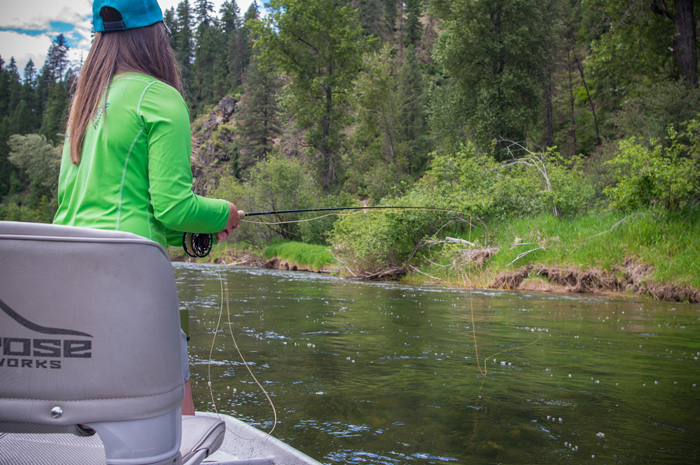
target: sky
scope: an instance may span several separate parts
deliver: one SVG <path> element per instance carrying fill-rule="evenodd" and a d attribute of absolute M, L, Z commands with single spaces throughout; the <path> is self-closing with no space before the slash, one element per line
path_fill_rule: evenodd
<path fill-rule="evenodd" d="M 92 0 L 0 0 L 0 54 L 6 65 L 10 63 L 10 58 L 14 57 L 21 75 L 28 61 L 32 60 L 37 71 L 43 66 L 47 52 L 53 40 L 60 34 L 64 34 L 70 48 L 69 59 L 76 65 L 87 56 L 91 42 L 92 20 Z M 158 0 L 163 11 L 176 6 L 182 0 Z M 253 0 L 236 0 L 242 15 L 247 9 Z M 224 0 L 212 0 L 217 15 Z M 258 1 L 259 6 L 264 2 Z M 190 0 L 191 6 L 194 0 Z"/>

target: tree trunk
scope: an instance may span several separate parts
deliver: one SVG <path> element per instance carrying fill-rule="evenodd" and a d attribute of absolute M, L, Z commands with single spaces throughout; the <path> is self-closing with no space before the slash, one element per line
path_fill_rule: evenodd
<path fill-rule="evenodd" d="M 683 77 L 694 87 L 698 86 L 698 72 L 697 70 L 698 62 L 696 40 L 696 27 L 693 6 L 693 0 L 676 0 L 675 5 L 674 25 L 676 33 L 677 60 Z"/>
<path fill-rule="evenodd" d="M 571 67 L 572 67 L 570 62 L 567 67 L 568 69 L 569 86 L 570 96 L 570 106 L 571 118 L 573 141 L 573 151 L 572 155 L 576 156 L 577 152 L 577 143 L 576 130 L 575 107 L 575 102 L 573 92 L 573 87 Z"/>
<path fill-rule="evenodd" d="M 676 34 L 675 41 L 675 51 L 674 51 L 681 74 L 688 83 L 695 87 L 698 85 L 698 74 L 697 70 L 698 60 L 697 56 L 696 29 L 693 5 L 693 0 L 675 0 L 675 12 L 671 12 L 664 1 L 661 1 L 661 5 L 657 4 L 657 0 L 654 0 L 648 4 L 652 12 L 666 17 L 673 21 Z"/>
<path fill-rule="evenodd" d="M 330 129 L 333 105 L 332 98 L 332 90 L 330 86 L 326 87 L 325 112 L 323 119 L 322 136 L 322 154 L 324 163 L 327 170 L 323 176 L 323 182 L 326 193 L 330 193 L 330 185 L 334 182 L 335 174 L 330 137 Z"/>
<path fill-rule="evenodd" d="M 545 110 L 546 132 L 546 139 L 545 144 L 548 148 L 553 146 L 553 127 L 552 104 L 551 72 L 548 69 L 545 84 Z"/>
<path fill-rule="evenodd" d="M 580 59 L 575 55 L 577 66 L 579 70 L 582 82 L 584 86 L 589 104 L 594 120 L 596 135 L 596 144 L 600 145 L 601 141 L 596 113 L 595 110 L 595 106 L 593 102 L 586 82 L 584 76 L 584 71 L 582 63 Z"/>

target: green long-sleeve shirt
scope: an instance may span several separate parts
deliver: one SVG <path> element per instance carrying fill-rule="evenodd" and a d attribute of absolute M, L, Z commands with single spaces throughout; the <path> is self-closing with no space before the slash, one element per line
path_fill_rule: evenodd
<path fill-rule="evenodd" d="M 150 76 L 134 73 L 125 73 L 114 76 L 107 95 L 106 111 L 99 110 L 86 131 L 79 165 L 73 164 L 70 159 L 70 139 L 66 139 L 62 157 L 58 193 L 59 204 L 54 223 L 66 225 L 132 232 L 157 242 L 164 246 L 181 244 L 183 231 L 215 233 L 224 229 L 228 220 L 229 206 L 225 200 L 209 199 L 193 194 L 190 161 L 191 141 L 188 109 L 180 94 L 172 87 Z"/>

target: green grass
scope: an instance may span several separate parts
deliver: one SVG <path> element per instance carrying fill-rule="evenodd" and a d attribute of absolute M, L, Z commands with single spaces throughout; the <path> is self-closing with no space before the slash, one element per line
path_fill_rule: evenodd
<path fill-rule="evenodd" d="M 472 230 L 470 237 L 462 237 L 475 242 L 480 246 L 495 246 L 500 248 L 500 252 L 487 262 L 487 267 L 494 273 L 517 269 L 525 265 L 534 264 L 576 268 L 580 270 L 599 269 L 609 271 L 630 259 L 654 267 L 653 281 L 662 284 L 689 286 L 700 290 L 700 208 L 678 213 L 639 212 L 632 214 L 611 213 L 590 215 L 573 218 L 556 218 L 552 216 L 542 216 L 512 220 L 488 225 L 489 231 L 481 228 Z M 520 253 L 535 250 L 519 258 Z"/>
<path fill-rule="evenodd" d="M 287 260 L 291 262 L 295 262 L 299 265 L 306 266 L 311 266 L 316 272 L 323 267 L 335 264 L 336 262 L 332 255 L 329 251 L 327 246 L 314 245 L 297 242 L 286 241 L 284 242 L 274 242 L 266 248 L 264 253 L 267 258 L 279 257 L 283 260 Z"/>

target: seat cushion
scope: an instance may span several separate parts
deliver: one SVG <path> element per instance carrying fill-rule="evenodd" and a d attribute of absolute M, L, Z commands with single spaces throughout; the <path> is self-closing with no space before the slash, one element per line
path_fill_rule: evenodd
<path fill-rule="evenodd" d="M 187 415 L 182 417 L 182 440 L 180 450 L 183 463 L 185 463 L 200 450 L 207 450 L 205 457 L 208 456 L 217 450 L 223 442 L 226 430 L 225 422 L 215 417 L 195 416 L 189 416 Z"/>

